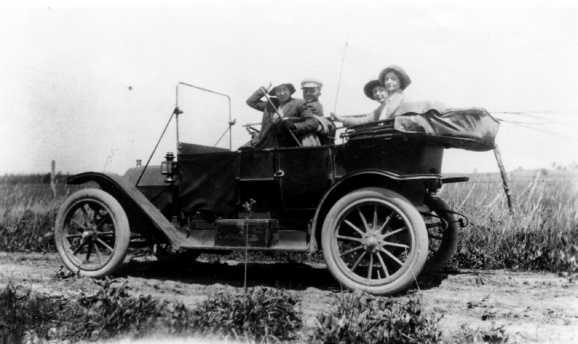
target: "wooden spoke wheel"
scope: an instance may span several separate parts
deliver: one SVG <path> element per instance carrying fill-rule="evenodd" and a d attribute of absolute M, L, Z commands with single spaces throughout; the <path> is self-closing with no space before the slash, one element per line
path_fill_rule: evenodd
<path fill-rule="evenodd" d="M 436 196 L 427 196 L 424 200 L 424 204 L 430 208 L 431 212 L 431 216 L 423 215 L 428 233 L 429 245 L 429 253 L 424 268 L 424 272 L 431 273 L 443 268 L 450 260 L 457 249 L 459 228 L 455 216 L 450 212 L 450 208 L 443 200 Z"/>
<path fill-rule="evenodd" d="M 338 201 L 329 212 L 323 224 L 322 235 L 323 254 L 330 271 L 339 282 L 351 290 L 360 289 L 379 295 L 392 294 L 406 289 L 420 273 L 427 258 L 428 242 L 427 233 L 423 219 L 413 205 L 402 196 L 389 190 L 380 188 L 365 188 L 348 194 Z"/>
<path fill-rule="evenodd" d="M 76 192 L 63 203 L 58 213 L 55 226 L 55 239 L 58 252 L 65 265 L 72 271 L 91 277 L 100 278 L 110 274 L 122 264 L 127 253 L 130 240 L 130 231 L 128 219 L 122 207 L 115 198 L 102 190 L 94 189 L 87 189 Z"/>

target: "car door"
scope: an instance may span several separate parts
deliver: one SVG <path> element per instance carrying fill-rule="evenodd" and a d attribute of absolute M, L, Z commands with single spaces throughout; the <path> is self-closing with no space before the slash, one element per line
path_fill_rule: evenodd
<path fill-rule="evenodd" d="M 319 202 L 331 183 L 331 148 L 327 146 L 315 147 L 279 148 L 277 152 L 278 170 L 274 173 L 280 189 L 282 205 L 285 210 L 304 210 L 316 208 Z"/>
<path fill-rule="evenodd" d="M 282 210 L 280 200 L 281 198 L 277 180 L 274 176 L 277 170 L 277 154 L 275 149 L 264 149 L 262 150 L 251 150 L 241 151 L 241 160 L 239 174 L 240 205 L 250 201 L 254 201 L 252 208 L 252 218 L 268 218 L 275 217 L 278 212 Z M 249 214 L 242 211 L 238 216 L 242 218 Z"/>

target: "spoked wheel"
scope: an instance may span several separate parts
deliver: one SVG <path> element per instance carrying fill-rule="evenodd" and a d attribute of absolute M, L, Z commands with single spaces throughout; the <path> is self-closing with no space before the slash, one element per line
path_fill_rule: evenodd
<path fill-rule="evenodd" d="M 436 196 L 426 196 L 423 203 L 431 209 L 431 216 L 424 215 L 429 241 L 429 253 L 424 268 L 424 272 L 431 273 L 443 268 L 450 260 L 457 249 L 458 239 L 458 224 L 454 215 L 450 212 L 450 208 L 443 200 Z"/>
<path fill-rule="evenodd" d="M 157 259 L 162 262 L 173 263 L 183 263 L 192 262 L 196 260 L 199 256 L 201 252 L 194 250 L 176 249 L 170 244 L 164 243 L 159 244 L 155 244 L 153 247 L 153 252 Z"/>
<path fill-rule="evenodd" d="M 349 289 L 361 289 L 377 295 L 390 294 L 405 290 L 420 273 L 426 260 L 428 247 L 427 232 L 421 214 L 402 196 L 389 190 L 380 188 L 365 188 L 348 194 L 338 201 L 329 212 L 323 224 L 322 235 L 323 254 L 330 271 L 335 278 Z"/>
<path fill-rule="evenodd" d="M 100 278 L 110 274 L 120 266 L 126 256 L 130 240 L 130 231 L 128 219 L 123 209 L 116 199 L 102 190 L 94 189 L 85 189 L 77 192 L 70 196 L 62 205 L 57 216 L 55 227 L 55 238 L 57 249 L 62 260 L 70 270 L 89 277 Z"/>

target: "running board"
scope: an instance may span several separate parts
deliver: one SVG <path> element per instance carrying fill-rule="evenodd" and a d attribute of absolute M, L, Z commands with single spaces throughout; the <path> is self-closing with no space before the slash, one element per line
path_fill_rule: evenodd
<path fill-rule="evenodd" d="M 191 221 L 191 229 L 183 228 L 177 230 L 182 237 L 180 247 L 188 249 L 221 250 L 238 250 L 267 251 L 282 251 L 309 252 L 307 237 L 307 232 L 298 230 L 280 230 L 278 221 L 269 219 L 226 219 L 224 220 L 216 220 L 214 223 L 210 224 L 205 221 Z"/>

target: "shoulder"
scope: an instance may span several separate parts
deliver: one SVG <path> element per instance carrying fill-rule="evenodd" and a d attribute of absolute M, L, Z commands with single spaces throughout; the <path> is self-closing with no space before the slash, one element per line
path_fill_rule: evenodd
<path fill-rule="evenodd" d="M 408 102 L 412 100 L 407 96 L 407 95 L 402 92 L 404 91 L 398 90 L 400 91 L 396 92 L 395 97 L 396 97 L 398 102 Z"/>
<path fill-rule="evenodd" d="M 308 104 L 313 108 L 315 114 L 321 116 L 325 115 L 324 114 L 323 111 L 323 107 L 321 103 L 317 101 L 316 102 L 312 102 Z"/>
<path fill-rule="evenodd" d="M 306 104 L 305 100 L 297 98 L 293 98 L 292 100 L 296 106 L 302 107 L 302 106 L 306 105 Z"/>
<path fill-rule="evenodd" d="M 400 100 L 403 103 L 407 102 L 411 102 L 412 100 L 411 98 L 404 94 L 403 94 Z"/>

